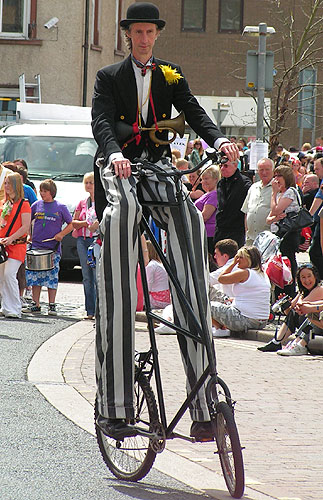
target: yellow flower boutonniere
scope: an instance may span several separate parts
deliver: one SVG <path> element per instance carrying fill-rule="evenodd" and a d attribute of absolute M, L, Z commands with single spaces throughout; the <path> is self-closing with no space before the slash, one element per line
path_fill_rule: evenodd
<path fill-rule="evenodd" d="M 177 72 L 177 70 L 173 68 L 169 65 L 161 65 L 159 66 L 162 71 L 166 81 L 168 85 L 171 85 L 175 83 L 177 84 L 179 80 L 183 78 L 183 76 Z"/>

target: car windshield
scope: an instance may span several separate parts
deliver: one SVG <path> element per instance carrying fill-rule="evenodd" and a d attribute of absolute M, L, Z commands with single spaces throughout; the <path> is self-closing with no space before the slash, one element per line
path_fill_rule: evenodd
<path fill-rule="evenodd" d="M 19 158 L 26 160 L 28 168 L 28 174 L 30 178 L 39 179 L 51 178 L 69 181 L 82 180 L 83 174 L 93 170 L 93 160 L 96 150 L 96 144 L 93 138 L 52 137 L 8 136 L 0 138 L 0 162 L 7 161 L 12 161 Z"/>

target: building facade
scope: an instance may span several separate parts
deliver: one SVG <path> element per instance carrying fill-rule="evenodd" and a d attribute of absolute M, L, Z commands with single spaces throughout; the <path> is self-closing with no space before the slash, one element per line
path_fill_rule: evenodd
<path fill-rule="evenodd" d="M 219 106 L 224 117 L 223 128 L 226 134 L 246 137 L 255 136 L 255 110 L 256 104 L 253 98 L 257 96 L 246 89 L 246 68 L 247 50 L 258 50 L 258 37 L 242 35 L 245 26 L 258 26 L 260 22 L 275 27 L 276 35 L 266 37 L 268 50 L 274 52 L 274 66 L 275 72 L 273 92 L 265 92 L 266 99 L 271 100 L 272 116 L 275 111 L 275 98 L 280 81 L 290 62 L 283 60 L 282 47 L 288 50 L 291 43 L 288 28 L 289 20 L 292 16 L 295 39 L 301 39 L 306 21 L 303 9 L 308 11 L 309 3 L 304 0 L 283 1 L 272 0 L 153 0 L 160 10 L 161 17 L 166 20 L 166 26 L 156 45 L 155 54 L 161 57 L 179 63 L 190 84 L 192 92 L 205 102 L 208 97 L 208 112 L 213 120 L 218 115 Z M 280 138 L 288 146 L 298 146 L 300 142 L 311 141 L 316 137 L 323 135 L 323 126 L 322 119 L 323 103 L 322 96 L 317 91 L 316 102 L 316 111 L 309 111 L 312 120 L 305 120 L 307 128 L 300 131 L 297 98 L 289 105 L 291 112 L 287 124 L 287 129 Z M 314 19 L 319 31 L 323 31 L 322 6 Z M 323 82 L 322 64 L 318 64 L 314 67 L 317 83 Z M 315 47 L 321 50 L 322 40 L 318 38 Z M 310 101 L 305 94 L 302 102 L 306 107 Z M 297 85 L 293 84 L 294 90 L 297 94 Z M 317 22 L 320 18 L 321 28 Z M 268 110 L 269 101 L 266 104 Z"/>
<path fill-rule="evenodd" d="M 161 18 L 166 19 L 166 26 L 156 43 L 155 54 L 160 57 L 180 64 L 193 92 L 205 107 L 211 118 L 221 126 L 225 134 L 251 138 L 256 135 L 256 94 L 246 89 L 246 50 L 258 50 L 258 37 L 248 37 L 242 34 L 245 25 L 257 26 L 261 21 L 276 28 L 276 35 L 266 37 L 268 50 L 274 51 L 276 74 L 273 91 L 265 94 L 268 121 L 273 116 L 278 80 L 285 71 L 282 48 L 290 44 L 286 27 L 290 5 L 294 9 L 292 13 L 296 21 L 292 28 L 301 35 L 306 21 L 302 11 L 305 0 L 262 0 L 153 0 L 159 8 Z M 0 0 L 0 123 L 13 118 L 16 101 L 19 97 L 18 79 L 24 73 L 27 82 L 33 82 L 35 75 L 40 75 L 42 102 L 90 106 L 96 72 L 101 67 L 123 59 L 127 54 L 119 27 L 119 20 L 125 17 L 127 8 L 132 0 L 70 0 L 66 2 L 59 0 Z M 286 128 L 280 140 L 287 146 L 297 146 L 303 141 L 313 142 L 314 137 L 323 135 L 322 127 L 323 105 L 322 96 L 317 92 L 314 109 L 308 96 L 314 88 L 309 86 L 303 100 L 310 108 L 311 119 L 300 123 L 298 98 L 288 104 L 291 111 Z M 308 70 L 313 72 L 318 83 L 323 80 L 321 65 L 314 65 Z"/>
<path fill-rule="evenodd" d="M 26 83 L 35 83 L 35 75 L 40 75 L 41 99 L 43 103 L 55 103 L 81 106 L 90 104 L 96 72 L 101 67 L 123 59 L 125 55 L 125 49 L 118 25 L 120 19 L 124 17 L 131 0 L 70 0 L 66 2 L 59 0 L 0 0 L 0 120 L 4 121 L 12 119 L 19 94 L 19 75 L 25 74 Z M 34 89 L 26 90 L 27 94 L 34 94 Z"/>

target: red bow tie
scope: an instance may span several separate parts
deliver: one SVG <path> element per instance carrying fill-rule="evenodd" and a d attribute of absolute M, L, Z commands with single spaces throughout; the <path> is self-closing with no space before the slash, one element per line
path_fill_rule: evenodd
<path fill-rule="evenodd" d="M 148 69 L 151 69 L 152 71 L 156 70 L 156 65 L 155 63 L 151 63 L 153 64 L 143 66 L 142 68 L 141 66 L 141 72 L 142 76 L 145 76 Z"/>
<path fill-rule="evenodd" d="M 156 63 L 149 63 L 146 65 L 137 60 L 133 57 L 132 58 L 132 59 L 135 64 L 138 68 L 140 68 L 142 76 L 145 76 L 147 72 L 148 69 L 151 69 L 152 71 L 156 70 Z"/>

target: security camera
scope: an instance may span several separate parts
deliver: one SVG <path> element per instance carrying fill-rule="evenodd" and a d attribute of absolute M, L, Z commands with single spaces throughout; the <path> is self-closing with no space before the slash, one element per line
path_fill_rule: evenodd
<path fill-rule="evenodd" d="M 50 29 L 54 27 L 55 27 L 59 20 L 57 17 L 54 17 L 49 20 L 49 21 L 44 24 L 44 26 L 46 29 Z"/>

